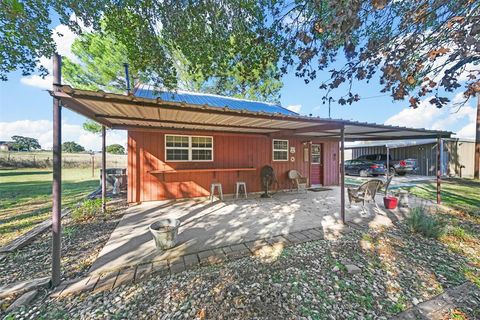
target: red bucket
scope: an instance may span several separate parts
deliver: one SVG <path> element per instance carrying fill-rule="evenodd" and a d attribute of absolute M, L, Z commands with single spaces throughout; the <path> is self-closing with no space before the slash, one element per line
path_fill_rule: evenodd
<path fill-rule="evenodd" d="M 395 197 L 391 196 L 387 196 L 383 198 L 384 202 L 384 205 L 386 209 L 394 209 L 396 208 L 398 203 L 398 199 Z"/>

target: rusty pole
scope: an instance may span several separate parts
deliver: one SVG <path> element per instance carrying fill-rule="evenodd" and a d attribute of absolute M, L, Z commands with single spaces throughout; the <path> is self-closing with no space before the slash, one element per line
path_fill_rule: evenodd
<path fill-rule="evenodd" d="M 476 128 L 475 147 L 474 160 L 474 179 L 480 179 L 480 93 L 477 93 L 477 107 Z"/>
<path fill-rule="evenodd" d="M 61 192 L 61 137 L 61 109 L 60 100 L 54 97 L 53 102 L 53 172 L 52 195 L 52 285 L 57 286 L 61 280 L 61 267 L 60 263 L 61 257 L 61 201 L 62 197 Z M 61 56 L 55 53 L 53 57 L 53 90 L 58 91 L 61 84 Z"/>
<path fill-rule="evenodd" d="M 105 126 L 102 125 L 102 175 L 101 179 L 102 179 L 101 183 L 102 189 L 102 213 L 106 214 L 106 130 Z"/>
<path fill-rule="evenodd" d="M 437 204 L 441 204 L 441 145 L 442 145 L 440 136 L 437 139 L 437 153 L 436 166 L 437 171 L 436 175 L 437 189 Z"/>
<path fill-rule="evenodd" d="M 340 153 L 341 151 L 340 158 L 340 173 L 341 201 L 341 215 L 342 223 L 346 224 L 345 223 L 345 171 L 344 154 L 345 140 L 344 127 L 342 127 L 341 130 L 341 144 Z"/>

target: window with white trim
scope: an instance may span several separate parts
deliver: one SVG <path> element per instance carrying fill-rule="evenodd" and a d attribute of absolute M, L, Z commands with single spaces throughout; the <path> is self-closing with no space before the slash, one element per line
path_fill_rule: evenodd
<path fill-rule="evenodd" d="M 273 139 L 273 161 L 288 161 L 288 156 L 289 156 L 288 152 L 289 148 L 289 144 L 288 140 L 281 140 Z"/>
<path fill-rule="evenodd" d="M 213 137 L 205 136 L 196 136 L 174 135 L 165 135 L 165 157 L 166 161 L 213 161 Z"/>

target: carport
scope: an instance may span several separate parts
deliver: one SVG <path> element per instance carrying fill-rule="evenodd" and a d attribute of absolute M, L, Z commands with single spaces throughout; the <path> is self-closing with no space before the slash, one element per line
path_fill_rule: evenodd
<path fill-rule="evenodd" d="M 53 223 L 53 238 L 52 281 L 55 286 L 60 282 L 60 260 L 61 164 L 61 108 L 65 107 L 103 125 L 102 136 L 102 169 L 105 173 L 105 128 L 124 130 L 172 130 L 180 132 L 184 130 L 230 132 L 242 134 L 254 134 L 277 138 L 286 137 L 302 138 L 306 142 L 318 138 L 339 142 L 340 148 L 338 163 L 340 167 L 340 210 L 342 221 L 345 221 L 345 198 L 344 155 L 345 141 L 366 141 L 389 140 L 422 139 L 434 138 L 439 140 L 451 136 L 451 132 L 391 126 L 343 120 L 325 119 L 317 117 L 248 111 L 197 103 L 146 98 L 101 92 L 75 89 L 61 84 L 61 60 L 58 55 L 54 59 L 54 81 L 53 90 L 49 92 L 53 98 L 53 154 L 53 209 L 52 213 Z M 440 203 L 440 172 L 437 171 L 437 202 Z M 102 197 L 105 205 L 105 180 L 103 176 L 102 183 Z M 440 162 L 440 152 L 436 160 Z"/>

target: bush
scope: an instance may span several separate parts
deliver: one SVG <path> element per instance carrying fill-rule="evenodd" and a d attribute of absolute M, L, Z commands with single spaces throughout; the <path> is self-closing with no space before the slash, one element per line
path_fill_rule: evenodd
<path fill-rule="evenodd" d="M 442 222 L 429 215 L 425 212 L 425 208 L 417 207 L 412 209 L 411 213 L 407 220 L 407 223 L 413 233 L 414 232 L 419 233 L 426 237 L 438 239 L 445 234 L 445 224 Z"/>
<path fill-rule="evenodd" d="M 89 199 L 84 201 L 81 205 L 73 209 L 71 214 L 72 218 L 75 222 L 80 222 L 89 220 L 100 214 L 101 214 L 102 206 L 102 200 L 100 199 Z"/>

